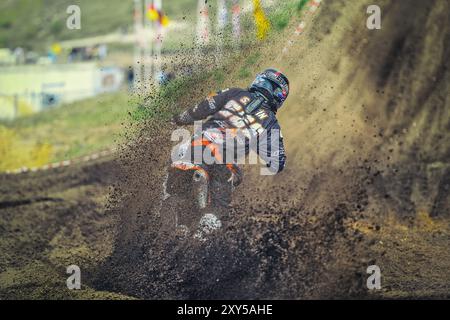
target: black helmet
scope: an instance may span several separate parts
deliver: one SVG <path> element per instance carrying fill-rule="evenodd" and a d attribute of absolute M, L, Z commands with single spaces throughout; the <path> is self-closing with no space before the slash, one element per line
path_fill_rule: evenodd
<path fill-rule="evenodd" d="M 258 75 L 250 87 L 249 90 L 253 92 L 257 91 L 264 95 L 268 99 L 269 103 L 275 111 L 279 109 L 287 98 L 289 94 L 289 81 L 287 77 L 279 71 L 275 69 L 268 69 Z"/>

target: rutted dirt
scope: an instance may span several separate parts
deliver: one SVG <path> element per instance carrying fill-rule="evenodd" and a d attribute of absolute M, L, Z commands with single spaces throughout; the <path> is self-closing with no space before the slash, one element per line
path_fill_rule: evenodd
<path fill-rule="evenodd" d="M 450 298 L 450 268 L 449 155 L 449 35 L 450 8 L 447 1 L 378 1 L 383 13 L 382 30 L 365 29 L 367 1 L 354 4 L 344 1 L 326 2 L 299 42 L 292 46 L 284 60 L 275 59 L 281 50 L 272 43 L 257 49 L 262 54 L 253 71 L 274 65 L 286 70 L 293 84 L 292 94 L 279 116 L 287 147 L 288 167 L 276 177 L 262 177 L 255 166 L 246 166 L 244 182 L 235 192 L 231 213 L 224 229 L 205 243 L 180 239 L 177 234 L 164 232 L 160 227 L 162 218 L 169 208 L 161 207 L 162 185 L 171 146 L 169 125 L 149 120 L 116 161 L 42 174 L 14 177 L 2 176 L 0 206 L 2 239 L 1 245 L 6 255 L 0 262 L 0 297 L 74 297 L 110 297 L 111 292 L 134 297 L 155 299 L 284 298 Z M 65 266 L 78 262 L 86 269 L 85 293 L 68 293 L 64 288 Z M 377 264 L 382 271 L 382 290 L 374 292 L 366 289 L 366 267 Z M 199 83 L 195 92 L 181 101 L 180 105 L 190 105 L 211 89 L 211 83 Z M 231 67 L 226 85 L 246 85 L 247 79 L 236 84 L 237 67 Z M 35 269 L 40 276 L 31 284 L 27 280 Z M 62 278 L 61 283 L 49 280 L 49 273 Z M 104 197 L 109 194 L 106 211 Z M 30 231 L 29 239 L 22 234 Z"/>

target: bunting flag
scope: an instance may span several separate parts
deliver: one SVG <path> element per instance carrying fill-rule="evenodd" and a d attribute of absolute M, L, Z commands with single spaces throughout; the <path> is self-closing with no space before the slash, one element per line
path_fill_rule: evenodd
<path fill-rule="evenodd" d="M 217 15 L 217 26 L 220 32 L 221 31 L 226 27 L 226 26 L 228 19 L 228 14 L 226 5 L 225 0 L 218 0 L 218 5 L 217 3 L 218 8 Z"/>
<path fill-rule="evenodd" d="M 156 8 L 154 4 L 152 4 L 148 6 L 146 14 L 147 19 L 153 22 L 158 22 L 161 26 L 166 27 L 169 25 L 169 18 L 161 11 Z"/>
<path fill-rule="evenodd" d="M 257 38 L 261 40 L 265 39 L 267 36 L 270 29 L 270 23 L 265 14 L 263 8 L 261 4 L 261 0 L 253 0 L 253 5 L 254 11 L 253 9 L 254 18 L 257 30 Z"/>
<path fill-rule="evenodd" d="M 216 63 L 221 63 L 219 62 L 223 60 L 222 55 L 223 57 L 224 36 L 225 37 L 224 33 L 228 20 L 228 13 L 226 4 L 225 0 L 218 0 L 217 7 L 217 17 L 216 40 L 216 49 L 217 53 L 215 57 L 216 59 Z"/>
<path fill-rule="evenodd" d="M 232 9 L 232 24 L 233 34 L 234 44 L 237 45 L 239 44 L 241 36 L 241 21 L 240 23 L 241 8 L 238 0 L 234 0 L 233 2 Z"/>
<path fill-rule="evenodd" d="M 166 27 L 168 26 L 170 21 L 168 17 L 165 15 L 163 15 L 160 20 L 160 22 L 161 26 Z"/>
<path fill-rule="evenodd" d="M 208 8 L 207 1 L 203 0 L 199 0 L 198 3 L 198 11 L 197 34 L 197 42 L 201 45 L 205 45 L 209 43 L 210 37 L 210 20 Z"/>

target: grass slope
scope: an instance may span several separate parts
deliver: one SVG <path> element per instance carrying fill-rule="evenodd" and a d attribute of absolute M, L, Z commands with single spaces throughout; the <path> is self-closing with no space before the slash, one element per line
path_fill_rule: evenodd
<path fill-rule="evenodd" d="M 101 0 L 4 0 L 0 2 L 0 47 L 8 47 L 13 48 L 18 46 L 41 49 L 57 40 L 74 39 L 110 33 L 115 31 L 119 28 L 133 28 L 133 1 L 111 0 L 106 1 Z M 164 2 L 164 9 L 172 20 L 195 14 L 196 8 L 196 0 L 178 0 Z M 68 5 L 77 5 L 81 8 L 82 30 L 70 30 L 66 28 L 66 20 L 69 15 L 66 12 Z"/>
<path fill-rule="evenodd" d="M 96 150 L 112 147 L 118 140 L 123 128 L 122 124 L 126 121 L 131 102 L 128 94 L 124 92 L 118 93 L 104 95 L 83 101 L 71 104 L 10 122 L 0 123 L 0 127 L 5 131 L 14 133 L 9 136 L 12 140 L 10 146 L 11 152 L 6 151 L 0 158 L 0 163 L 7 163 L 3 169 L 14 169 L 26 165 L 40 165 L 44 163 L 29 163 L 17 162 L 29 159 L 28 155 L 16 156 L 16 151 L 22 146 L 47 145 L 51 147 L 50 159 L 41 159 L 36 161 L 59 161 L 85 155 Z M 23 153 L 33 149 L 23 147 Z"/>

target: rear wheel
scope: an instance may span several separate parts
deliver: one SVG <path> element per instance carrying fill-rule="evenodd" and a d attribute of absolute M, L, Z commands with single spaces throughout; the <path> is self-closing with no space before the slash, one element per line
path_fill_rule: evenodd
<path fill-rule="evenodd" d="M 231 194 L 232 188 L 231 184 L 227 181 L 229 173 L 225 166 L 212 166 L 208 172 L 201 170 L 189 170 L 185 171 L 174 168 L 170 169 L 164 194 L 166 195 L 161 207 L 161 217 L 164 229 L 173 230 L 178 234 L 187 237 L 193 237 L 200 240 L 204 240 L 211 234 L 218 231 L 223 227 L 224 219 L 228 212 L 228 207 L 231 200 Z"/>

